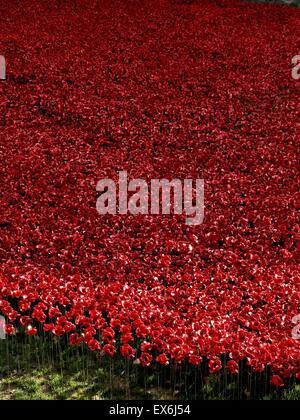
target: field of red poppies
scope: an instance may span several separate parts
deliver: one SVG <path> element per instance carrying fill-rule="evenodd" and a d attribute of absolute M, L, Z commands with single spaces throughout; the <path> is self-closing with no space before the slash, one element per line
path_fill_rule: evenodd
<path fill-rule="evenodd" d="M 295 339 L 293 318 L 300 313 L 299 83 L 291 77 L 291 58 L 300 52 L 300 10 L 296 8 L 217 0 L 52 0 L 12 0 L 0 4 L 0 52 L 7 60 L 7 80 L 0 83 L 0 314 L 7 319 L 7 334 L 67 336 L 71 346 L 84 345 L 101 356 L 122 357 L 146 366 L 188 363 L 194 365 L 206 364 L 211 374 L 225 368 L 232 374 L 238 374 L 240 362 L 246 363 L 250 372 L 272 371 L 274 385 L 281 386 L 291 377 L 300 378 L 300 340 Z M 203 178 L 205 182 L 205 222 L 198 226 L 186 226 L 183 216 L 99 216 L 96 210 L 96 183 L 103 178 L 116 178 L 120 170 L 127 170 L 131 178 Z"/>

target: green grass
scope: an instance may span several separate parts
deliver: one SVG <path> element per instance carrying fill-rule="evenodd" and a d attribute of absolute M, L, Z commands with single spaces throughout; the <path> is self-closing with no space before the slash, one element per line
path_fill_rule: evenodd
<path fill-rule="evenodd" d="M 133 363 L 127 362 L 118 357 L 112 359 L 100 357 L 82 347 L 76 348 L 69 347 L 64 339 L 54 339 L 47 336 L 41 338 L 20 336 L 11 338 L 5 341 L 0 342 L 0 400 L 152 400 L 195 400 L 236 400 L 240 399 L 285 400 L 300 400 L 300 384 L 291 383 L 287 389 L 277 390 L 269 386 L 269 377 L 262 375 L 251 375 L 247 373 L 238 377 L 229 377 L 221 373 L 217 375 L 209 376 L 199 369 L 186 366 L 174 366 L 166 368 L 156 366 L 150 369 L 145 369 Z"/>
<path fill-rule="evenodd" d="M 156 375 L 148 375 L 147 380 L 144 376 L 145 371 L 118 358 L 113 360 L 109 358 L 97 358 L 95 354 L 82 347 L 76 348 L 69 347 L 64 340 L 33 337 L 14 337 L 0 343 L 0 400 L 112 400 L 119 399 L 123 400 L 140 399 L 172 399 L 171 391 L 155 385 L 157 380 Z M 142 386 L 140 382 L 140 377 L 144 377 Z"/>
<path fill-rule="evenodd" d="M 107 385 L 107 378 L 102 370 L 95 371 L 95 377 L 91 376 L 88 379 L 84 378 L 82 374 L 69 371 L 59 372 L 52 368 L 46 368 L 39 370 L 34 370 L 30 373 L 23 372 L 13 373 L 0 380 L 0 399 L 23 400 L 87 400 L 106 399 L 104 395 L 108 392 Z M 120 393 L 122 396 L 122 385 L 119 381 Z"/>

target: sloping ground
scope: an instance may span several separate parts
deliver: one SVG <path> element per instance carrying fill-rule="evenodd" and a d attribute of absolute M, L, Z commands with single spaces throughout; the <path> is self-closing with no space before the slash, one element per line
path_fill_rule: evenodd
<path fill-rule="evenodd" d="M 55 335 L 69 334 L 72 345 L 84 340 L 91 349 L 113 355 L 119 349 L 125 358 L 137 357 L 144 366 L 156 359 L 164 365 L 169 359 L 199 364 L 202 357 L 209 361 L 210 372 L 221 370 L 221 355 L 228 354 L 232 360 L 228 367 L 233 372 L 237 370 L 236 362 L 246 358 L 251 369 L 262 371 L 268 366 L 285 378 L 300 373 L 299 358 L 300 342 L 292 337 L 293 319 L 299 312 L 299 208 L 299 83 L 291 78 L 291 58 L 299 52 L 299 9 L 225 1 L 86 1 L 25 1 L 0 4 L 0 53 L 7 58 L 8 80 L 0 83 L 0 154 L 2 169 L 0 176 L 0 259 L 0 313 L 9 319 L 8 333 L 25 328 L 28 334 L 36 334 L 35 326 Z M 206 211 L 204 224 L 194 227 L 185 225 L 183 216 L 99 216 L 96 211 L 96 183 L 103 178 L 117 179 L 118 170 L 127 170 L 131 178 L 205 178 Z M 282 384 L 277 376 L 274 383 Z"/>

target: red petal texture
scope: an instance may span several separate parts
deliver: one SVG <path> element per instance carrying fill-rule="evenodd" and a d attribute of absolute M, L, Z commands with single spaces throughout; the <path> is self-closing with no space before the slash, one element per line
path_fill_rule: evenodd
<path fill-rule="evenodd" d="M 297 8 L 263 5 L 227 0 L 192 1 L 150 0 L 52 0 L 11 0 L 0 4 L 0 52 L 7 60 L 7 81 L 0 81 L 0 154 L 2 169 L 0 175 L 0 312 L 8 319 L 7 332 L 14 334 L 24 328 L 31 335 L 43 330 L 57 336 L 68 334 L 71 346 L 85 342 L 90 349 L 113 357 L 118 351 L 127 359 L 138 358 L 142 365 L 186 361 L 196 365 L 206 358 L 212 373 L 222 370 L 222 355 L 229 354 L 232 361 L 226 366 L 231 373 L 238 373 L 238 361 L 246 359 L 250 368 L 259 372 L 270 366 L 275 373 L 272 383 L 281 387 L 281 374 L 300 375 L 300 341 L 292 338 L 293 318 L 300 313 L 300 298 L 299 83 L 291 77 L 291 58 L 300 53 L 300 12 Z M 117 179 L 119 170 L 126 170 L 130 178 L 205 179 L 205 220 L 201 226 L 186 226 L 184 216 L 99 216 L 96 210 L 96 184 L 103 178 Z"/>

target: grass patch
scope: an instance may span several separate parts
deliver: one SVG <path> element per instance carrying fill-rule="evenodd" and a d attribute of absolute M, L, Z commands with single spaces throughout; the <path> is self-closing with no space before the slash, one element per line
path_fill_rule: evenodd
<path fill-rule="evenodd" d="M 99 357 L 83 347 L 75 348 L 69 347 L 64 339 L 55 339 L 48 337 L 23 337 L 19 336 L 0 342 L 0 400 L 190 400 L 238 400 L 242 399 L 283 400 L 300 400 L 300 385 L 293 383 L 288 388 L 281 390 L 272 389 L 265 382 L 265 389 L 260 387 L 264 382 L 264 377 L 254 376 L 246 378 L 237 377 L 229 379 L 223 374 L 203 377 L 202 373 L 199 369 L 188 366 L 174 366 L 167 368 L 156 366 L 150 369 L 146 369 L 117 357 L 113 359 Z"/>

